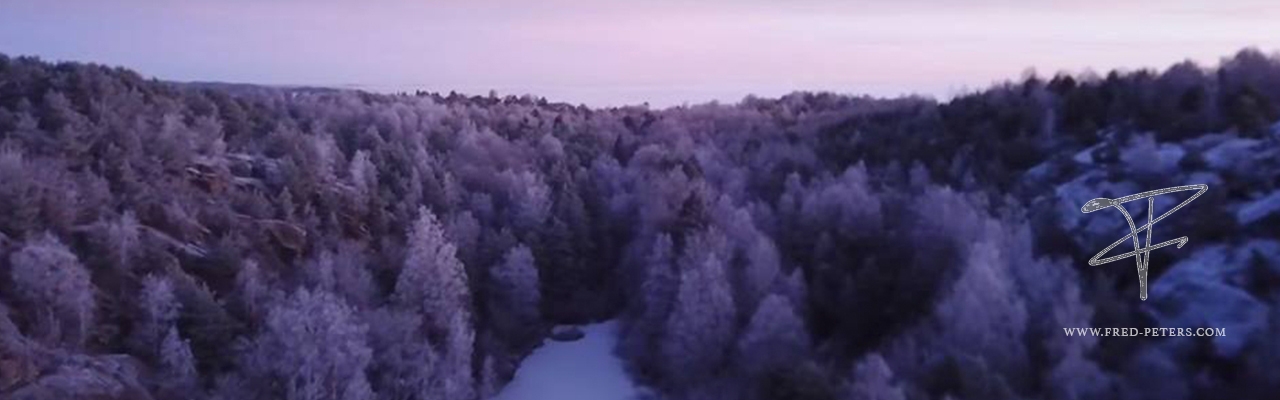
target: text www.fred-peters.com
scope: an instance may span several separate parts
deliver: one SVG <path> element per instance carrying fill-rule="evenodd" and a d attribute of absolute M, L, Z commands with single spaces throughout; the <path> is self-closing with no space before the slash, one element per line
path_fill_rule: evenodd
<path fill-rule="evenodd" d="M 1123 337 L 1213 337 L 1226 336 L 1225 328 L 1063 328 L 1067 336 Z"/>

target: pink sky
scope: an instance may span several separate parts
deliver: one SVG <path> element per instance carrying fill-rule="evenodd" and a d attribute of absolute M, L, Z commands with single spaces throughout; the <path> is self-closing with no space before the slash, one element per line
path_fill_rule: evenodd
<path fill-rule="evenodd" d="M 1162 67 L 1189 58 L 1207 65 L 1248 45 L 1270 52 L 1280 48 L 1280 5 L 1258 0 L 1190 1 L 1141 0 L 1120 5 L 1094 0 L 1059 6 L 1046 1 L 982 0 L 961 5 L 938 0 L 844 2 L 817 0 L 782 2 L 761 0 L 684 2 L 664 1 L 367 1 L 238 0 L 208 1 L 12 1 L 0 2 L 0 51 L 12 55 L 36 55 L 53 60 L 92 61 L 126 66 L 163 79 L 360 87 L 375 90 L 412 90 L 531 93 L 562 101 L 602 106 L 648 102 L 660 106 L 716 100 L 735 101 L 748 94 L 775 96 L 794 90 L 820 90 L 888 96 L 913 93 L 942 97 L 1022 74 L 1029 67 L 1047 75 L 1062 70 Z"/>

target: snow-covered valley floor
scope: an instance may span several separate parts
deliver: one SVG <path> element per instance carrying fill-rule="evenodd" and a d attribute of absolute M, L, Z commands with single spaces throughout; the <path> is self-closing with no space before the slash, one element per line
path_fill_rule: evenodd
<path fill-rule="evenodd" d="M 579 340 L 570 342 L 559 342 L 548 339 L 522 362 L 513 379 L 494 399 L 506 400 L 628 400 L 636 398 L 637 391 L 623 367 L 622 361 L 613 354 L 617 338 L 617 322 L 612 321 L 581 327 L 586 336 Z"/>

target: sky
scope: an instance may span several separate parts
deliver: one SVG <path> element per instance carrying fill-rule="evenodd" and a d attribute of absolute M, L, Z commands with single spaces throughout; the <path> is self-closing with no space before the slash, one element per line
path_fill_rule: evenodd
<path fill-rule="evenodd" d="M 979 0 L 975 1 L 911 0 L 838 1 L 834 0 L 573 1 L 567 0 L 511 1 L 481 0 L 438 1 L 238 0 L 198 1 L 138 0 L 0 0 L 0 52 L 10 55 L 35 55 L 51 61 L 85 61 L 124 66 L 164 80 L 351 87 L 377 91 L 456 91 L 471 94 L 535 94 L 552 100 L 601 106 L 647 103 L 664 106 L 711 101 L 734 102 L 749 94 L 772 97 L 799 90 L 892 96 L 916 94 L 944 98 L 1006 79 L 1015 79 L 1031 68 L 1046 76 L 1061 71 L 1161 68 L 1188 59 L 1207 65 L 1250 45 L 1269 53 L 1280 50 L 1280 3 L 1269 0 L 1163 0 L 1109 1 Z"/>

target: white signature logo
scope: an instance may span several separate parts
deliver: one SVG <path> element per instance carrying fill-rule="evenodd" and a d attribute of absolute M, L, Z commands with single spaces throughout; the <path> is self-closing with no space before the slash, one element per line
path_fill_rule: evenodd
<path fill-rule="evenodd" d="M 1177 243 L 1177 249 L 1182 247 L 1190 240 L 1186 236 L 1151 245 L 1151 234 L 1153 225 L 1174 213 L 1191 202 L 1208 190 L 1208 186 L 1204 184 L 1196 184 L 1162 189 L 1139 193 L 1114 199 L 1098 198 L 1089 201 L 1080 209 L 1084 213 L 1089 213 L 1110 207 L 1114 207 L 1122 213 L 1129 225 L 1131 233 L 1119 239 L 1098 253 L 1089 260 L 1089 266 L 1095 266 L 1108 263 L 1130 257 L 1135 257 L 1139 276 L 1140 294 L 1141 300 L 1147 300 L 1147 275 L 1151 251 Z M 1154 217 L 1154 202 L 1156 196 L 1172 193 L 1192 190 L 1197 192 L 1192 196 L 1158 217 Z M 1133 219 L 1122 204 L 1142 199 L 1147 199 L 1148 224 L 1139 227 L 1135 226 Z M 1106 258 L 1101 258 L 1119 244 L 1131 238 L 1134 245 L 1134 251 Z M 1146 230 L 1146 247 L 1142 247 L 1138 234 Z"/>

